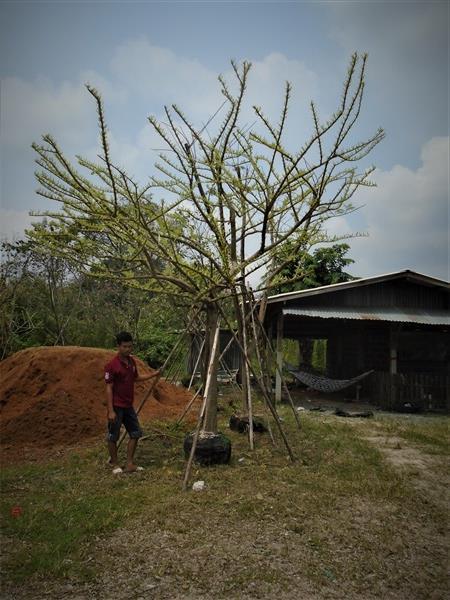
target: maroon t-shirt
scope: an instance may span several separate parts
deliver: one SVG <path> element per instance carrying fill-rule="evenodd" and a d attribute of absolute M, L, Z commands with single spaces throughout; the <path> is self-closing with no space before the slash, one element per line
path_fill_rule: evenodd
<path fill-rule="evenodd" d="M 137 367 L 133 357 L 127 359 L 121 358 L 118 353 L 110 362 L 105 365 L 104 370 L 104 377 L 107 384 L 113 384 L 113 406 L 126 408 L 132 406 L 134 398 L 134 383 L 138 375 Z"/>

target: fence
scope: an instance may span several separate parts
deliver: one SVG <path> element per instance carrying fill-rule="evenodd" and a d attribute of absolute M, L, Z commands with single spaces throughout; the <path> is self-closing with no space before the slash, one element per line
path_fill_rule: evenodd
<path fill-rule="evenodd" d="M 450 375 L 419 373 L 404 373 L 392 374 L 385 372 L 374 372 L 367 383 L 370 390 L 371 402 L 386 410 L 407 411 L 407 412 L 433 410 L 450 413 Z"/>

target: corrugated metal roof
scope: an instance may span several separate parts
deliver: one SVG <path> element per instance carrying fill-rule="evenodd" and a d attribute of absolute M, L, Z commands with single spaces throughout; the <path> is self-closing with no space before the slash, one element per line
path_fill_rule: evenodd
<path fill-rule="evenodd" d="M 397 279 L 404 279 L 449 290 L 449 282 L 422 274 L 409 270 L 404 270 L 382 275 L 374 276 L 333 284 L 307 289 L 273 295 L 268 297 L 267 304 L 273 304 L 283 301 L 292 300 L 303 297 L 325 294 L 334 291 L 354 288 Z"/>
<path fill-rule="evenodd" d="M 283 315 L 315 317 L 320 318 L 331 318 L 384 321 L 406 322 L 433 325 L 450 325 L 450 315 L 448 311 L 444 310 L 430 310 L 398 308 L 371 308 L 365 307 L 360 309 L 351 307 L 323 307 L 319 308 L 299 307 L 293 308 L 287 307 L 282 309 Z"/>

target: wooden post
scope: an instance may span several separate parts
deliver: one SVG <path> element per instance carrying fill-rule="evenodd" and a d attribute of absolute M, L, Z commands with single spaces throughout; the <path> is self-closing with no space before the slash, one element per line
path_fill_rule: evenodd
<path fill-rule="evenodd" d="M 190 380 L 188 388 L 188 390 L 191 388 L 196 371 L 198 367 L 206 340 L 206 336 L 204 337 L 202 341 L 199 351 L 199 353 L 197 357 Z"/>
<path fill-rule="evenodd" d="M 261 376 L 261 382 L 264 387 L 266 387 L 266 382 L 264 379 L 264 370 L 258 343 L 258 337 L 256 329 L 254 313 L 252 305 L 252 309 L 250 312 L 251 316 L 252 328 L 255 346 L 255 349 L 259 367 Z M 267 426 L 270 437 L 273 445 L 275 446 L 275 440 L 271 428 L 268 413 L 267 401 L 264 402 L 264 407 L 267 418 Z M 265 333 L 264 327 L 262 322 L 259 317 L 257 317 L 263 332 Z M 251 296 L 253 303 L 254 303 L 253 293 Z M 261 309 L 259 314 L 261 315 Z"/>
<path fill-rule="evenodd" d="M 209 384 L 207 388 L 205 380 L 204 392 L 206 399 L 205 417 L 203 427 L 204 431 L 215 433 L 217 432 L 217 381 L 218 359 L 218 347 L 220 335 L 218 320 L 218 310 L 215 304 L 211 303 L 207 305 L 207 321 L 206 342 L 205 347 L 208 360 L 207 380 Z"/>
<path fill-rule="evenodd" d="M 390 375 L 397 374 L 397 368 L 398 348 L 397 337 L 391 328 L 390 335 Z"/>
<path fill-rule="evenodd" d="M 290 458 L 294 463 L 295 458 L 289 444 L 286 436 L 284 432 L 278 415 L 271 399 L 260 377 L 259 378 L 247 356 L 247 364 L 250 371 L 254 376 L 266 400 L 269 409 L 273 416 Z M 243 353 L 243 350 L 241 342 L 232 330 L 230 323 L 223 309 L 219 306 L 220 312 L 224 321 L 230 329 L 235 340 Z"/>
<path fill-rule="evenodd" d="M 204 418 L 210 394 L 211 383 L 213 383 L 214 371 L 214 366 L 215 362 L 217 370 L 217 347 L 220 328 L 218 320 L 216 323 L 216 328 L 213 334 L 213 342 L 210 354 L 206 378 L 204 393 L 204 397 L 192 443 L 190 454 L 186 467 L 185 473 L 182 486 L 183 490 L 186 491 L 189 479 L 196 448 L 200 432 Z"/>
<path fill-rule="evenodd" d="M 397 381 L 397 370 L 398 348 L 398 332 L 395 328 L 395 325 L 391 323 L 389 329 L 389 372 L 390 384 L 389 388 L 390 396 L 389 404 L 391 409 L 396 407 L 398 391 L 396 385 Z"/>
<path fill-rule="evenodd" d="M 277 327 L 276 350 L 276 363 L 277 367 L 276 372 L 275 400 L 275 404 L 276 403 L 281 401 L 282 381 L 281 375 L 283 366 L 283 314 L 284 313 L 280 312 L 277 319 Z"/>
<path fill-rule="evenodd" d="M 247 334 L 245 312 L 245 307 L 244 298 L 243 296 L 241 305 L 242 313 L 242 322 L 243 326 L 242 331 L 242 343 L 244 354 L 244 373 L 246 385 L 245 387 L 246 391 L 246 395 L 247 411 L 249 426 L 248 430 L 250 450 L 254 450 L 253 420 L 252 399 L 251 395 L 250 374 L 248 364 L 248 355 Z M 253 310 L 253 306 L 251 306 L 251 310 Z"/>
<path fill-rule="evenodd" d="M 299 417 L 294 405 L 292 397 L 290 393 L 287 385 L 283 377 L 282 370 L 282 366 L 281 369 L 278 363 L 276 366 L 276 373 L 279 377 L 285 390 L 287 396 L 295 418 L 298 427 L 300 430 L 301 426 Z M 273 350 L 271 346 L 270 341 L 264 328 L 262 323 L 258 321 L 261 331 L 266 340 L 267 344 L 267 349 L 271 351 L 273 355 L 274 354 Z"/>

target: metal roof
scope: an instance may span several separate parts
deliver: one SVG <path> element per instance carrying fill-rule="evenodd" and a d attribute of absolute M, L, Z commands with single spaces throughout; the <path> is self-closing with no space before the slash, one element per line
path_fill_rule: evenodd
<path fill-rule="evenodd" d="M 410 269 L 381 275 L 358 279 L 345 282 L 290 292 L 283 293 L 267 297 L 267 303 L 271 304 L 303 297 L 324 294 L 344 289 L 359 287 L 396 279 L 406 279 L 406 280 L 446 289 L 449 290 L 449 282 L 412 271 Z"/>
<path fill-rule="evenodd" d="M 446 310 L 432 310 L 397 308 L 371 308 L 365 307 L 360 309 L 353 307 L 317 307 L 313 308 L 309 307 L 286 307 L 282 309 L 283 315 L 323 318 L 351 319 L 381 321 L 388 321 L 414 323 L 433 325 L 450 325 L 450 313 Z"/>

